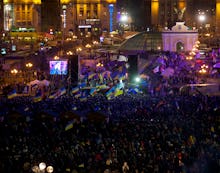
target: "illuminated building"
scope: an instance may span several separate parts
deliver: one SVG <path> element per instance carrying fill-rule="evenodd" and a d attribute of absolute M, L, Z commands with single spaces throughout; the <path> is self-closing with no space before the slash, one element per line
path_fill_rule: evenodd
<path fill-rule="evenodd" d="M 14 39 L 19 40 L 32 41 L 37 39 L 37 32 L 41 32 L 41 22 L 40 18 L 41 13 L 40 10 L 41 0 L 3 0 L 4 4 L 3 14 L 4 20 L 4 31 L 8 32 L 10 33 L 10 37 L 13 41 Z"/>
<path fill-rule="evenodd" d="M 3 31 L 4 27 L 3 22 L 4 24 L 3 20 L 4 22 L 4 18 L 3 15 L 4 17 L 3 8 L 3 0 L 0 0 L 0 31 Z M 1 39 L 1 35 L 0 37 Z"/>
<path fill-rule="evenodd" d="M 65 34 L 66 35 L 72 33 L 76 34 L 79 36 L 88 36 L 89 34 L 92 36 L 97 36 L 104 31 L 106 31 L 110 32 L 116 29 L 116 18 L 117 14 L 116 7 L 116 0 L 83 0 L 85 1 L 79 0 L 61 0 L 62 8 L 61 14 L 62 20 L 62 29 L 64 30 Z"/>
<path fill-rule="evenodd" d="M 22 27 L 25 31 L 25 28 L 32 28 L 37 31 L 40 31 L 40 24 L 41 26 L 40 19 L 40 8 L 41 0 L 4 0 L 4 30 L 9 31 L 15 28 L 16 29 L 20 28 L 22 31 Z"/>
<path fill-rule="evenodd" d="M 214 31 L 218 34 L 220 34 L 220 0 L 216 0 L 216 31 Z"/>
<path fill-rule="evenodd" d="M 150 8 L 150 13 L 149 15 L 149 10 L 147 6 L 145 9 L 147 17 L 148 15 L 150 19 L 151 20 L 145 19 L 148 20 L 148 27 L 149 25 L 153 26 L 157 26 L 159 29 L 164 27 L 165 26 L 172 27 L 175 23 L 177 19 L 177 15 L 174 10 L 174 8 L 176 8 L 180 10 L 184 8 L 185 7 L 186 9 L 184 13 L 183 20 L 186 22 L 187 26 L 196 27 L 198 27 L 199 23 L 198 18 L 199 12 L 204 11 L 206 15 L 207 18 L 206 23 L 210 25 L 211 29 L 216 27 L 216 29 L 220 28 L 220 1 L 218 0 L 166 0 L 145 0 L 145 4 L 150 4 L 151 10 Z"/>

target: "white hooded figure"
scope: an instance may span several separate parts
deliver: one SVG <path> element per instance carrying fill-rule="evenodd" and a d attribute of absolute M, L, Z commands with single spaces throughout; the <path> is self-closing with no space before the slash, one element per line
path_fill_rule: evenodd
<path fill-rule="evenodd" d="M 122 167 L 122 172 L 124 173 L 128 173 L 129 171 L 129 167 L 127 163 L 128 162 L 124 162 L 123 166 Z"/>

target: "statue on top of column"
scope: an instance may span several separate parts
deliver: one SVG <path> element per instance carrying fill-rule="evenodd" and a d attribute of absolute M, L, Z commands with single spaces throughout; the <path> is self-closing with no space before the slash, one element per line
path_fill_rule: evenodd
<path fill-rule="evenodd" d="M 178 9 L 175 7 L 174 6 L 174 10 L 177 15 L 177 18 L 178 22 L 182 22 L 183 20 L 183 16 L 186 9 L 186 7 L 185 7 L 182 9 Z"/>

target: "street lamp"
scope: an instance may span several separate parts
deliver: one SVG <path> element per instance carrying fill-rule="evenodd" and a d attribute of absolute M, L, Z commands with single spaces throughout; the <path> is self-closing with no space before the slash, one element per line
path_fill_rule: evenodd
<path fill-rule="evenodd" d="M 11 75 L 12 74 L 16 75 L 18 72 L 18 70 L 16 69 L 12 69 L 11 71 Z"/>
<path fill-rule="evenodd" d="M 11 72 L 11 74 L 16 76 L 18 72 L 18 70 L 16 69 L 12 69 Z M 14 80 L 13 83 L 15 83 L 15 78 L 12 80 Z"/>
<path fill-rule="evenodd" d="M 31 69 L 33 66 L 33 64 L 29 62 L 30 63 L 26 63 L 26 68 L 29 69 Z M 28 70 L 27 73 L 28 81 L 30 81 L 30 71 Z"/>
<path fill-rule="evenodd" d="M 204 32 L 203 34 L 204 30 L 204 23 L 206 20 L 206 16 L 204 12 L 199 12 L 198 17 L 198 19 L 200 23 L 199 31 L 200 30 L 201 39 L 203 39 L 203 36 Z"/>
<path fill-rule="evenodd" d="M 43 173 L 47 172 L 48 173 L 52 173 L 54 170 L 53 166 L 46 166 L 46 163 L 42 162 L 37 166 L 38 165 L 36 165 L 32 167 L 32 171 L 35 173 Z"/>
<path fill-rule="evenodd" d="M 81 52 L 82 50 L 82 48 L 80 47 L 76 49 L 76 52 L 77 54 Z"/>
<path fill-rule="evenodd" d="M 86 44 L 86 46 L 85 47 L 90 49 L 91 47 L 91 45 L 90 44 Z"/>
<path fill-rule="evenodd" d="M 34 65 L 31 63 L 27 63 L 26 66 L 28 68 L 30 68 Z"/>
<path fill-rule="evenodd" d="M 206 17 L 203 11 L 202 13 L 200 13 L 198 17 L 199 21 L 203 23 L 206 19 Z"/>
<path fill-rule="evenodd" d="M 73 52 L 72 51 L 68 51 L 66 54 L 69 56 L 73 55 Z"/>
<path fill-rule="evenodd" d="M 54 56 L 54 60 L 59 60 L 60 59 L 59 56 Z"/>

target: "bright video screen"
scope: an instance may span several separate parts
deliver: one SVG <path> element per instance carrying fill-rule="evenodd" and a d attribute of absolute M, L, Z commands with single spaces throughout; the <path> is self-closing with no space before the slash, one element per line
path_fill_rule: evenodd
<path fill-rule="evenodd" d="M 50 74 L 53 75 L 67 75 L 68 71 L 67 65 L 68 67 L 68 62 L 66 61 L 51 61 L 49 62 L 50 70 Z"/>

